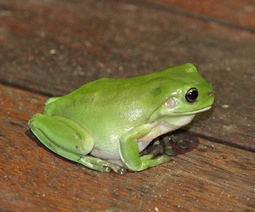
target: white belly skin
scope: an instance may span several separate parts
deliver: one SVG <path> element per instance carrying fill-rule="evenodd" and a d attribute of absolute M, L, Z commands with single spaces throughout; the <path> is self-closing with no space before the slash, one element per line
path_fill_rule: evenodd
<path fill-rule="evenodd" d="M 98 158 L 109 160 L 118 160 L 120 159 L 119 150 L 119 141 L 117 140 L 109 140 L 111 139 L 107 140 L 109 141 L 105 140 L 102 143 L 101 141 L 100 147 L 95 146 L 91 152 L 90 155 L 91 155 Z M 105 145 L 102 145 L 103 144 Z"/>
<path fill-rule="evenodd" d="M 194 117 L 194 115 L 188 115 L 190 116 L 186 116 L 179 118 L 178 117 L 178 122 L 175 122 L 174 124 L 169 121 L 167 121 L 161 122 L 157 121 L 153 123 L 152 124 L 153 127 L 151 132 L 145 136 L 139 139 L 138 140 L 138 144 L 139 150 L 140 152 L 144 150 L 149 144 L 151 141 L 159 136 L 169 132 L 171 132 L 184 126 L 191 122 L 191 121 Z"/>
<path fill-rule="evenodd" d="M 138 139 L 138 144 L 139 152 L 141 152 L 149 145 L 151 141 L 159 136 L 177 129 L 188 124 L 193 119 L 194 115 L 188 115 L 190 116 L 178 117 L 178 119 L 173 123 L 172 124 L 172 119 L 168 120 L 168 119 L 161 120 L 151 123 L 152 127 L 152 131 L 143 137 Z M 104 145 L 99 148 L 95 146 L 91 152 L 90 155 L 103 159 L 107 160 L 114 163 L 118 165 L 122 165 L 120 158 L 119 151 L 119 144 L 118 140 L 114 139 L 110 139 L 110 141 L 104 141 Z"/>

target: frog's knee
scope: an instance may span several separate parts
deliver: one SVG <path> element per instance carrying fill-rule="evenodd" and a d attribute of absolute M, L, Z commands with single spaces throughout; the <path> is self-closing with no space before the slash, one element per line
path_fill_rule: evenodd
<path fill-rule="evenodd" d="M 94 141 L 90 134 L 80 125 L 72 120 L 64 117 L 58 116 L 51 116 L 40 114 L 35 114 L 28 123 L 31 129 L 36 136 L 43 144 L 52 149 L 51 146 L 55 147 L 54 148 L 54 152 L 58 152 L 56 148 L 61 148 L 67 152 L 71 152 L 75 154 L 82 155 L 86 155 L 92 151 L 94 145 Z"/>

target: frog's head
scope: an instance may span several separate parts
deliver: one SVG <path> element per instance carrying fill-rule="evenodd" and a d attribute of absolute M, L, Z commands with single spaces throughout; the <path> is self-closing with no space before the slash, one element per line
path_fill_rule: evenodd
<path fill-rule="evenodd" d="M 185 65 L 178 66 L 168 73 L 171 74 L 172 78 L 171 82 L 174 83 L 175 91 L 171 91 L 170 97 L 166 100 L 165 105 L 168 109 L 168 113 L 171 113 L 171 115 L 190 115 L 205 111 L 211 108 L 214 101 L 214 92 L 211 84 L 210 84 L 200 75 L 199 75 L 197 70 L 195 66 L 191 64 L 183 64 Z"/>

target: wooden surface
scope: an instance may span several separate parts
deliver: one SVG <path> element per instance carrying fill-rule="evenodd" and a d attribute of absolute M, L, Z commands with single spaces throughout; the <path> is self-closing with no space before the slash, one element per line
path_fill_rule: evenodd
<path fill-rule="evenodd" d="M 0 88 L 0 170 L 1 178 L 0 201 L 0 210 L 21 211 L 35 210 L 40 211 L 84 211 L 88 210 L 105 211 L 164 211 L 168 210 L 191 211 L 255 211 L 255 94 L 255 5 L 250 1 L 223 1 L 195 1 L 191 4 L 184 1 L 163 0 L 137 1 L 128 0 L 120 1 L 109 0 L 105 1 L 86 0 L 80 1 L 52 1 L 2 0 L 0 4 Z M 140 173 L 128 173 L 123 176 L 112 173 L 108 174 L 92 171 L 55 155 L 42 146 L 29 130 L 27 122 L 32 115 L 42 111 L 45 100 L 50 96 L 63 95 L 85 83 L 103 77 L 129 77 L 158 70 L 166 66 L 179 64 L 191 61 L 198 67 L 199 71 L 215 88 L 216 100 L 212 110 L 198 115 L 192 123 L 185 128 L 186 132 L 199 137 L 199 146 L 193 151 L 174 157 L 172 161 Z"/>

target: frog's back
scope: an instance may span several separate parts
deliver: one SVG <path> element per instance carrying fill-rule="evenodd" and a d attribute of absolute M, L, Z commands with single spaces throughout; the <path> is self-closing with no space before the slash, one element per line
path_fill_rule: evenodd
<path fill-rule="evenodd" d="M 125 125 L 126 127 L 138 125 L 147 121 L 155 110 L 164 103 L 169 96 L 174 92 L 178 82 L 175 78 L 176 74 L 183 75 L 183 79 L 187 73 L 183 73 L 178 66 L 168 68 L 161 71 L 148 74 L 132 78 L 114 79 L 105 78 L 94 81 L 84 85 L 78 89 L 65 96 L 59 98 L 51 102 L 45 108 L 45 113 L 62 115 L 71 119 L 73 119 L 83 125 L 91 125 L 92 128 L 98 126 L 102 123 L 105 127 L 106 123 L 116 125 L 116 127 L 122 127 Z M 187 64 L 186 70 L 192 69 L 195 66 Z M 87 120 L 91 123 L 86 122 Z"/>

